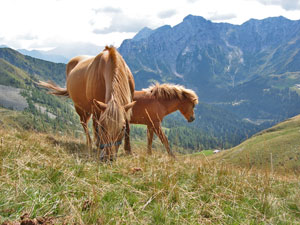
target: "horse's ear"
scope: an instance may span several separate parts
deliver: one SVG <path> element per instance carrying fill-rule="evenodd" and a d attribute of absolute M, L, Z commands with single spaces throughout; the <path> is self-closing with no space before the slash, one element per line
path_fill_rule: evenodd
<path fill-rule="evenodd" d="M 93 102 L 96 108 L 100 110 L 101 111 L 105 111 L 106 107 L 107 109 L 107 104 L 104 103 L 96 100 L 95 98 L 93 101 Z"/>
<path fill-rule="evenodd" d="M 126 112 L 133 107 L 136 103 L 136 101 L 134 101 L 124 106 L 124 108 Z"/>
<path fill-rule="evenodd" d="M 194 105 L 197 105 L 198 103 L 198 98 L 194 98 L 193 101 Z"/>

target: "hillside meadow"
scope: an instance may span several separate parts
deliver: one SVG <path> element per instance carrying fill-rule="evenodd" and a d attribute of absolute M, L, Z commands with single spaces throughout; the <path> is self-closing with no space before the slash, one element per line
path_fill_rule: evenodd
<path fill-rule="evenodd" d="M 170 159 L 165 151 L 158 149 L 150 157 L 146 153 L 145 143 L 133 143 L 134 154 L 130 156 L 125 156 L 121 147 L 117 161 L 110 163 L 103 163 L 98 160 L 96 152 L 88 153 L 85 146 L 85 138 L 75 138 L 71 136 L 56 135 L 6 127 L 2 123 L 0 130 L 0 224 L 13 224 L 12 222 L 20 221 L 20 217 L 25 215 L 33 221 L 47 221 L 43 224 L 300 224 L 300 191 L 299 174 L 291 173 L 282 174 L 271 173 L 267 170 L 257 170 L 246 167 L 242 169 L 212 160 L 210 156 L 206 156 L 202 154 L 192 155 L 178 155 L 176 160 Z"/>
<path fill-rule="evenodd" d="M 260 132 L 232 149 L 228 150 L 216 155 L 215 159 L 238 166 L 245 166 L 249 168 L 253 167 L 283 173 L 283 174 L 292 172 L 300 174 L 300 114 L 276 125 L 270 128 Z"/>

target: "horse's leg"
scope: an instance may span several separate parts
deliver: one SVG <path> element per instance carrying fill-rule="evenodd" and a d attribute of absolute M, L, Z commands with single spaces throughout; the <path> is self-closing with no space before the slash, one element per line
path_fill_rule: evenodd
<path fill-rule="evenodd" d="M 169 146 L 168 140 L 163 131 L 160 125 L 160 123 L 154 123 L 154 131 L 161 141 L 165 147 L 169 155 L 175 158 L 175 156 L 172 152 Z"/>
<path fill-rule="evenodd" d="M 130 154 L 132 154 L 130 142 L 130 125 L 128 120 L 126 120 L 125 136 L 125 143 L 124 145 L 125 153 L 129 155 Z"/>
<path fill-rule="evenodd" d="M 87 112 L 82 110 L 78 107 L 75 106 L 75 109 L 76 111 L 80 117 L 81 124 L 83 128 L 86 135 L 87 147 L 88 145 L 89 150 L 91 150 L 92 146 L 92 144 L 88 129 L 87 124 L 88 121 L 91 115 L 91 114 Z"/>
<path fill-rule="evenodd" d="M 148 154 L 152 154 L 152 145 L 154 130 L 153 132 L 153 127 L 148 125 L 147 128 L 147 138 L 148 142 L 147 147 L 147 152 Z"/>

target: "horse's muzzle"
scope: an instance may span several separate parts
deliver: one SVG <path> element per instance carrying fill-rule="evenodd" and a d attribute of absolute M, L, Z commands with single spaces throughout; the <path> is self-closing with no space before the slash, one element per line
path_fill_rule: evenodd
<path fill-rule="evenodd" d="M 195 119 L 195 117 L 193 116 L 191 116 L 188 121 L 189 122 L 193 122 Z"/>

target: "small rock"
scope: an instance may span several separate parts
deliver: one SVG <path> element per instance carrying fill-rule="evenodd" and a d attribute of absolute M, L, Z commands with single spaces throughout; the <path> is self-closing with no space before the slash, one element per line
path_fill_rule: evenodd
<path fill-rule="evenodd" d="M 132 173 L 136 173 L 137 172 L 142 171 L 142 168 L 141 168 L 133 167 L 135 168 L 131 168 Z"/>

